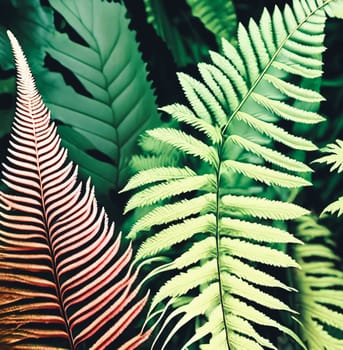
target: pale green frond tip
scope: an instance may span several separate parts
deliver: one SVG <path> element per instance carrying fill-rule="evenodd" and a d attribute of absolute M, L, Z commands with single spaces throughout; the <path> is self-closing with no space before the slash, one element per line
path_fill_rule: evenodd
<path fill-rule="evenodd" d="M 343 0 L 335 0 L 333 1 L 325 1 L 329 4 L 325 7 L 326 12 L 329 17 L 334 17 L 338 18 L 343 19 Z"/>
<path fill-rule="evenodd" d="M 343 141 L 337 138 L 336 142 L 328 145 L 322 149 L 322 152 L 328 153 L 328 154 L 312 162 L 316 163 L 323 163 L 331 165 L 330 172 L 336 171 L 339 173 L 343 172 Z M 332 214 L 338 211 L 337 215 L 340 216 L 343 214 L 343 195 L 334 202 L 330 204 L 325 208 L 321 214 L 322 218 L 326 213 Z"/>
<path fill-rule="evenodd" d="M 339 173 L 343 171 L 343 141 L 337 138 L 336 143 L 334 143 L 330 144 L 323 148 L 321 152 L 328 153 L 328 154 L 312 162 L 317 163 L 325 163 L 329 165 L 332 165 L 330 169 L 331 172 L 335 170 Z"/>
<path fill-rule="evenodd" d="M 325 208 L 321 214 L 321 217 L 325 215 L 326 213 L 333 214 L 337 212 L 337 216 L 339 216 L 343 215 L 343 196 L 342 196 L 337 199 L 337 200 L 330 204 Z"/>

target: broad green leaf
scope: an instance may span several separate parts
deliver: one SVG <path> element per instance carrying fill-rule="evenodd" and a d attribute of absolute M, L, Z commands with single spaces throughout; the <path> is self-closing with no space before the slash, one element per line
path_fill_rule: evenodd
<path fill-rule="evenodd" d="M 129 25 L 124 6 L 117 4 L 92 0 L 87 0 L 80 3 L 74 0 L 67 2 L 59 0 L 51 0 L 50 4 L 84 40 L 84 44 L 77 43 L 70 39 L 67 35 L 56 32 L 50 43 L 48 53 L 56 60 L 72 72 L 89 93 L 91 97 L 77 93 L 57 79 L 53 81 L 51 74 L 45 77 L 43 92 L 55 118 L 72 128 L 78 133 L 88 140 L 91 145 L 91 150 L 82 147 L 77 138 L 68 141 L 80 148 L 80 157 L 75 159 L 80 165 L 81 171 L 89 166 L 83 152 L 94 155 L 110 169 L 111 177 L 111 186 L 105 179 L 108 173 L 102 172 L 103 180 L 97 181 L 100 175 L 96 173 L 96 168 L 88 170 L 93 178 L 98 192 L 109 199 L 110 191 L 117 189 L 123 185 L 128 173 L 128 163 L 135 149 L 138 135 L 145 129 L 159 123 L 153 92 L 147 79 L 147 75 L 144 63 L 139 52 L 134 32 L 128 29 Z M 51 89 L 50 82 L 55 85 L 55 89 Z"/>

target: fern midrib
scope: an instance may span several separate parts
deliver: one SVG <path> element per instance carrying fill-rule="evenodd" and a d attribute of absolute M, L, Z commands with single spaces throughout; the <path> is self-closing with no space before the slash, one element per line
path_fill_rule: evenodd
<path fill-rule="evenodd" d="M 221 157 L 219 157 L 219 163 L 216 175 L 216 185 L 217 183 L 216 190 L 216 251 L 217 257 L 216 261 L 217 265 L 218 280 L 219 288 L 219 296 L 220 300 L 224 326 L 225 334 L 228 350 L 231 350 L 229 337 L 228 330 L 228 325 L 226 319 L 226 313 L 224 305 L 224 293 L 222 285 L 221 270 L 221 260 L 220 237 L 219 227 L 220 221 L 220 191 L 221 161 Z M 222 152 L 223 144 L 219 145 L 220 155 Z"/>
<path fill-rule="evenodd" d="M 310 17 L 319 10 L 328 4 L 333 0 L 326 0 L 323 4 L 319 6 L 314 10 L 309 13 L 296 27 L 296 28 L 287 35 L 277 49 L 269 61 L 242 100 L 233 112 L 229 118 L 227 122 L 222 129 L 222 135 L 225 140 L 225 134 L 228 127 L 233 120 L 251 95 L 257 86 L 263 78 L 271 66 L 276 59 L 288 40 L 293 36 L 295 32 L 299 30 L 303 24 L 307 22 Z M 223 317 L 223 321 L 225 330 L 226 339 L 228 350 L 230 350 L 230 341 L 228 331 L 228 326 L 226 320 L 225 314 L 224 301 L 223 297 L 224 293 L 222 286 L 221 275 L 221 266 L 220 237 L 219 227 L 220 217 L 220 177 L 221 161 L 221 157 L 219 157 L 219 164 L 217 172 L 217 181 L 216 204 L 216 242 L 217 264 L 219 287 L 219 295 L 221 303 L 221 308 Z M 222 145 L 220 145 L 219 149 L 222 150 Z"/>
<path fill-rule="evenodd" d="M 42 209 L 44 225 L 46 232 L 46 237 L 51 258 L 52 269 L 52 273 L 54 281 L 56 288 L 56 292 L 60 308 L 60 311 L 65 322 L 65 329 L 68 335 L 69 344 L 72 350 L 76 349 L 75 348 L 73 343 L 73 338 L 69 324 L 68 317 L 65 311 L 64 303 L 60 292 L 61 288 L 57 274 L 57 268 L 56 264 L 55 257 L 52 250 L 52 243 L 49 234 L 50 230 L 46 213 L 45 196 L 44 186 L 42 181 L 41 168 L 40 166 L 41 162 L 39 157 L 38 148 L 35 118 L 33 117 L 34 111 L 32 107 L 32 102 L 30 98 L 29 103 L 29 108 L 30 114 L 32 121 L 33 135 L 35 151 L 36 160 L 39 182 L 40 194 Z"/>
<path fill-rule="evenodd" d="M 263 78 L 270 67 L 278 56 L 280 52 L 283 48 L 285 44 L 295 32 L 299 30 L 303 24 L 307 22 L 309 18 L 319 10 L 323 8 L 334 0 L 326 0 L 323 4 L 319 6 L 300 22 L 293 31 L 288 34 L 285 38 L 281 44 L 277 49 L 266 66 L 262 71 L 242 100 L 233 112 L 229 118 L 227 122 L 222 129 L 222 136 L 225 136 L 225 133 L 229 125 L 243 106 L 247 100 L 251 95 L 257 86 Z"/>
<path fill-rule="evenodd" d="M 98 55 L 100 63 L 101 71 L 101 73 L 104 79 L 105 84 L 104 85 L 105 89 L 108 99 L 108 104 L 110 108 L 112 117 L 113 127 L 115 124 L 115 114 L 110 102 L 112 100 L 109 89 L 110 84 L 106 75 L 104 72 L 104 68 L 107 60 L 108 60 L 108 56 L 107 58 L 103 58 L 101 54 L 100 48 L 97 40 L 92 32 L 91 34 L 96 44 L 96 51 Z M 115 175 L 114 184 L 115 188 L 118 188 L 119 178 L 120 155 L 120 146 L 121 145 L 117 144 L 115 158 L 117 162 L 117 172 L 116 170 Z M 115 139 L 119 141 L 119 138 L 118 127 L 114 127 Z M 112 47 L 116 46 L 119 39 L 119 35 L 118 35 L 115 42 Z M 98 101 L 102 103 L 104 102 L 102 101 Z M 80 20 L 81 22 L 81 17 Z M 108 51 L 111 52 L 113 51 Z"/>

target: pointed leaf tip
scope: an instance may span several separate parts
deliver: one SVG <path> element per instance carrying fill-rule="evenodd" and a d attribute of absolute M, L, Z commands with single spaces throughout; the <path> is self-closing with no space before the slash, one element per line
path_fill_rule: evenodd
<path fill-rule="evenodd" d="M 13 38 L 14 38 L 14 36 L 12 32 L 8 29 L 7 31 L 6 29 L 6 32 L 8 36 L 10 39 Z"/>
<path fill-rule="evenodd" d="M 6 32 L 12 47 L 13 49 L 14 47 L 15 46 L 21 47 L 20 46 L 20 45 L 17 39 L 13 33 L 8 29 Z"/>

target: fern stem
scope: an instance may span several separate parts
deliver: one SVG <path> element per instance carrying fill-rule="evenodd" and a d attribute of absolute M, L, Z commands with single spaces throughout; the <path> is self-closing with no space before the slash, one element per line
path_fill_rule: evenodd
<path fill-rule="evenodd" d="M 42 209 L 44 223 L 47 234 L 46 238 L 48 243 L 48 247 L 50 252 L 52 268 L 52 273 L 55 284 L 57 286 L 56 291 L 57 296 L 60 307 L 61 314 L 64 319 L 66 325 L 65 329 L 68 335 L 68 340 L 71 350 L 75 349 L 74 344 L 74 339 L 71 330 L 68 317 L 66 311 L 62 296 L 60 292 L 61 290 L 61 286 L 58 277 L 56 264 L 55 255 L 52 249 L 52 245 L 49 233 L 51 231 L 49 227 L 46 208 L 45 201 L 46 196 L 45 195 L 44 186 L 42 181 L 41 168 L 41 162 L 39 156 L 39 149 L 37 140 L 38 138 L 36 131 L 36 121 L 32 116 L 32 123 L 34 136 L 33 138 L 35 146 L 35 155 L 37 167 L 38 176 L 39 180 L 40 194 Z M 32 105 L 31 100 L 29 105 L 30 111 L 30 115 L 33 115 Z"/>
<path fill-rule="evenodd" d="M 229 337 L 224 304 L 224 295 L 222 286 L 221 271 L 221 264 L 220 235 L 219 227 L 220 221 L 220 181 L 221 159 L 219 156 L 219 163 L 216 175 L 217 188 L 216 193 L 216 247 L 217 261 L 216 259 L 218 276 L 219 292 L 219 296 L 221 304 L 221 308 L 222 312 L 226 339 L 228 348 L 230 350 L 230 344 Z M 220 145 L 220 150 L 222 149 L 222 145 Z"/>
<path fill-rule="evenodd" d="M 255 89 L 267 72 L 283 48 L 285 44 L 296 31 L 300 29 L 302 25 L 308 21 L 308 20 L 314 13 L 323 8 L 334 0 L 327 0 L 315 10 L 311 12 L 298 24 L 294 30 L 287 35 L 281 44 L 270 59 L 268 63 L 259 75 L 258 77 L 242 100 L 233 112 L 226 123 L 222 129 L 222 135 L 225 136 L 225 133 L 229 125 L 235 117 Z"/>

